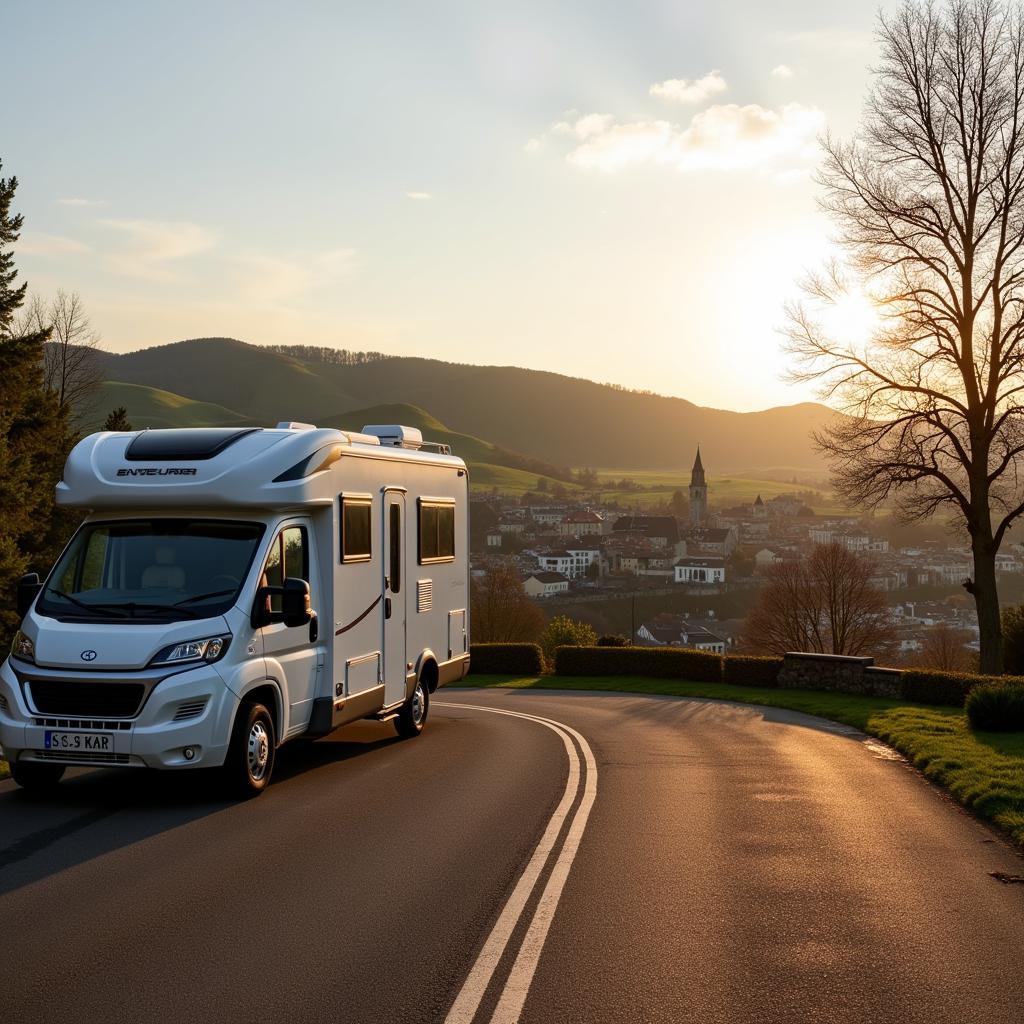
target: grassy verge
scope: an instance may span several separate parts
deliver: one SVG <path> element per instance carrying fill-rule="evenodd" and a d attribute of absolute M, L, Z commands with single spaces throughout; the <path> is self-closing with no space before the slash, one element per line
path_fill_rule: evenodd
<path fill-rule="evenodd" d="M 971 732 L 962 710 L 909 704 L 896 700 L 823 692 L 747 687 L 727 684 L 617 677 L 557 677 L 471 676 L 458 685 L 490 687 L 611 691 L 720 699 L 801 711 L 853 726 L 888 743 L 907 757 L 926 777 L 947 790 L 962 805 L 1008 834 L 1019 845 L 1024 846 L 1024 733 L 1003 734 Z"/>
<path fill-rule="evenodd" d="M 0 780 L 6 778 L 9 774 L 9 767 L 7 762 L 1 759 L 0 760 Z"/>

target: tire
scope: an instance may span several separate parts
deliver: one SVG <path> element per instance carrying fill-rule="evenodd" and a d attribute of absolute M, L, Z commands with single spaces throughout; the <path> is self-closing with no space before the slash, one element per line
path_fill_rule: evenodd
<path fill-rule="evenodd" d="M 37 792 L 43 792 L 55 788 L 62 778 L 66 769 L 64 765 L 25 761 L 18 760 L 10 764 L 11 776 L 17 784 L 28 791 Z"/>
<path fill-rule="evenodd" d="M 417 682 L 412 695 L 400 709 L 394 723 L 398 735 L 403 738 L 412 738 L 417 736 L 422 732 L 427 720 L 429 709 L 429 689 L 421 677 Z"/>
<path fill-rule="evenodd" d="M 239 799 L 247 799 L 261 794 L 270 782 L 275 760 L 276 742 L 273 719 L 267 708 L 263 704 L 243 702 L 238 709 L 228 753 L 222 771 L 228 794 Z"/>

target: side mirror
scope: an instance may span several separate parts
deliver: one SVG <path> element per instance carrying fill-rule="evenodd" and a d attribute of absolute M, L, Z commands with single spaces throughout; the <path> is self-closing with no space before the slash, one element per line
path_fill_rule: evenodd
<path fill-rule="evenodd" d="M 296 627 L 308 624 L 312 618 L 310 591 L 308 582 L 301 579 L 288 577 L 284 581 L 282 592 L 282 619 L 287 627 Z"/>
<path fill-rule="evenodd" d="M 261 586 L 256 590 L 250 622 L 253 628 L 261 628 L 271 624 L 272 616 L 270 598 L 276 592 L 280 592 L 280 588 L 274 588 L 267 586 Z"/>
<path fill-rule="evenodd" d="M 19 581 L 17 588 L 16 607 L 19 618 L 24 618 L 41 590 L 42 586 L 39 574 L 34 572 L 23 575 Z"/>

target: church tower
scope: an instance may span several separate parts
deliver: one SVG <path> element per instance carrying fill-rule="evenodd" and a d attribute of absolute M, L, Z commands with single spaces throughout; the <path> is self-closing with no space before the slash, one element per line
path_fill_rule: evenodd
<path fill-rule="evenodd" d="M 698 447 L 691 475 L 691 480 L 689 488 L 690 516 L 690 526 L 696 529 L 706 526 L 708 511 L 708 501 L 707 486 L 699 446 Z"/>

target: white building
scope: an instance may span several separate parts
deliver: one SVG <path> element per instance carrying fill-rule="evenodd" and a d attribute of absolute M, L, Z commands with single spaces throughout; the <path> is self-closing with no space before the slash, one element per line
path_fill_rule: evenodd
<path fill-rule="evenodd" d="M 525 591 L 530 597 L 539 598 L 545 598 L 567 592 L 569 588 L 569 581 L 564 575 L 553 572 L 536 572 L 527 577 L 523 585 Z"/>
<path fill-rule="evenodd" d="M 713 558 L 687 557 L 675 562 L 675 583 L 696 584 L 720 584 L 725 582 L 725 563 L 723 558 Z"/>
<path fill-rule="evenodd" d="M 563 551 L 537 554 L 538 567 L 543 571 L 559 573 L 571 580 L 583 578 L 592 564 L 597 564 L 600 568 L 600 549 L 589 547 L 573 547 Z"/>

